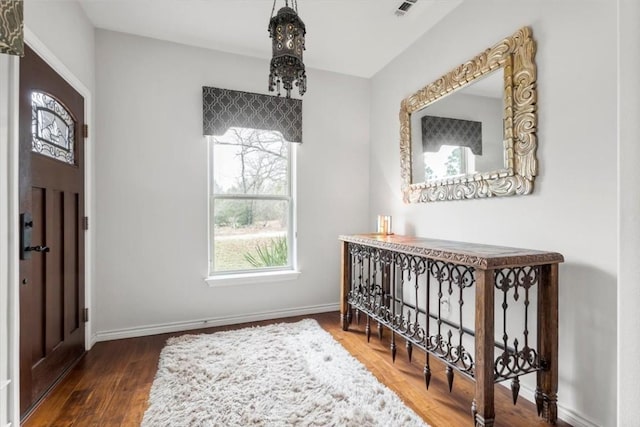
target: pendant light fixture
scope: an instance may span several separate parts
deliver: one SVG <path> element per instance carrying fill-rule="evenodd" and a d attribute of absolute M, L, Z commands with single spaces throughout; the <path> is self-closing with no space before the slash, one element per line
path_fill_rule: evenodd
<path fill-rule="evenodd" d="M 306 29 L 305 25 L 298 15 L 297 0 L 291 0 L 291 7 L 289 7 L 289 0 L 285 0 L 285 5 L 274 15 L 277 0 L 274 0 L 268 31 L 272 40 L 272 56 L 269 79 L 269 91 L 276 91 L 280 97 L 282 87 L 286 91 L 286 98 L 290 98 L 294 83 L 298 88 L 300 95 L 304 94 L 306 90 L 306 75 L 303 60 L 303 52 L 305 48 L 305 39 Z"/>

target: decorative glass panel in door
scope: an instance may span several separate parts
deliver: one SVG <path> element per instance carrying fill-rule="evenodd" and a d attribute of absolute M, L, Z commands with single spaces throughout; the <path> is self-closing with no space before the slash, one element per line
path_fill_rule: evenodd
<path fill-rule="evenodd" d="M 45 93 L 33 91 L 31 96 L 32 110 L 32 151 L 61 161 L 70 164 L 75 164 L 74 146 L 75 128 L 75 121 L 64 105 Z"/>

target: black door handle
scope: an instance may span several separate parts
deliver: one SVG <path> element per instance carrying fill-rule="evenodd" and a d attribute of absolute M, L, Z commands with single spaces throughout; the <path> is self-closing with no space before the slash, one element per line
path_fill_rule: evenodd
<path fill-rule="evenodd" d="M 31 246 L 31 240 L 33 225 L 33 220 L 31 214 L 27 212 L 20 215 L 20 260 L 26 260 L 31 258 L 31 252 L 35 252 L 46 253 L 50 252 L 50 247 L 43 245 Z"/>
<path fill-rule="evenodd" d="M 25 251 L 31 251 L 45 253 L 50 252 L 50 248 L 46 246 L 40 246 L 30 246 L 25 248 Z"/>
<path fill-rule="evenodd" d="M 30 251 L 31 245 L 31 238 L 33 226 L 33 222 L 31 214 L 27 212 L 20 214 L 20 259 L 25 260 L 30 259 L 31 255 Z"/>

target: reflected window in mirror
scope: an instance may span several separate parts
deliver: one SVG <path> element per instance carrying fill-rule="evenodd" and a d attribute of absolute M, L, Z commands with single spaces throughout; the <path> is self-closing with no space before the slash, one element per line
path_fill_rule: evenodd
<path fill-rule="evenodd" d="M 465 175 L 476 171 L 475 160 L 475 156 L 468 147 L 463 147 L 452 145 L 441 145 L 439 152 L 424 152 L 424 180 L 427 181 Z"/>
<path fill-rule="evenodd" d="M 411 119 L 413 159 L 412 184 L 457 177 L 471 174 L 497 171 L 506 168 L 505 161 L 503 130 L 503 115 L 504 109 L 502 88 L 503 80 L 503 69 L 501 68 L 442 98 L 424 108 L 412 114 Z"/>

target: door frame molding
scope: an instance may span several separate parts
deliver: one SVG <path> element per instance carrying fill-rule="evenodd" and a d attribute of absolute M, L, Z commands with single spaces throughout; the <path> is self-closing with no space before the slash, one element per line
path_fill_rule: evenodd
<path fill-rule="evenodd" d="M 19 244 L 17 232 L 18 226 L 18 171 L 19 167 L 18 154 L 18 140 L 19 58 L 11 56 L 3 56 L 0 61 L 0 93 L 5 100 L 0 105 L 0 139 L 6 138 L 6 145 L 2 148 L 4 156 L 0 156 L 0 170 L 3 174 L 0 178 L 0 196 L 7 201 L 6 208 L 0 212 L 0 251 L 1 258 L 0 265 L 0 299 L 5 296 L 8 322 L 6 336 L 0 336 L 6 346 L 7 367 L 6 402 L 0 402 L 5 407 L 7 420 L 13 425 L 19 425 L 19 289 L 18 279 L 19 269 L 18 248 Z M 6 421 L 0 419 L 0 424 Z M 5 378 L 0 378 L 4 382 Z"/>
<path fill-rule="evenodd" d="M 8 137 L 6 175 L 8 207 L 7 219 L 0 212 L 0 235 L 5 229 L 9 239 L 0 239 L 0 254 L 7 254 L 7 274 L 0 277 L 0 290 L 3 285 L 7 286 L 9 327 L 8 334 L 8 350 L 9 378 L 11 382 L 8 387 L 8 419 L 12 426 L 20 426 L 19 369 L 20 332 L 19 323 L 19 240 L 18 230 L 19 216 L 19 124 L 18 120 L 19 82 L 19 58 L 11 57 L 8 61 L 7 83 L 0 81 L 0 85 L 6 85 L 9 94 L 8 105 L 7 133 Z M 92 93 L 36 35 L 26 25 L 24 29 L 25 42 L 50 66 L 80 94 L 84 97 L 84 110 L 85 122 L 89 127 L 89 137 L 85 139 L 85 186 L 84 203 L 85 215 L 89 217 L 91 224 L 95 224 L 95 205 L 93 201 L 94 177 L 94 161 L 95 155 L 93 140 L 94 129 Z M 85 307 L 92 309 L 92 297 L 94 270 L 95 265 L 93 253 L 94 239 L 94 227 L 90 227 L 85 233 Z M 91 319 L 85 326 L 85 350 L 90 350 L 94 343 L 93 323 Z M 4 165 L 0 161 L 0 171 Z M 4 189 L 0 188 L 0 196 Z"/>

